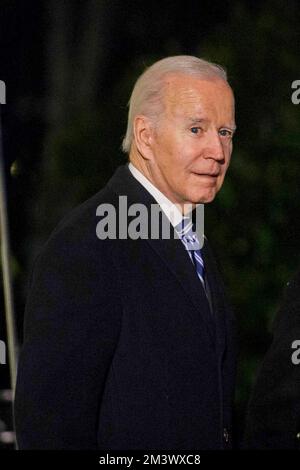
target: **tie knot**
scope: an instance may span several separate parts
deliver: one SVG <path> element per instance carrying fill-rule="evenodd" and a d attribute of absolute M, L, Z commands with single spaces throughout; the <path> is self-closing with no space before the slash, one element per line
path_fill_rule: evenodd
<path fill-rule="evenodd" d="M 189 250 L 198 250 L 200 249 L 200 245 L 196 231 L 191 219 L 188 217 L 183 217 L 182 221 L 176 226 L 176 230 L 179 236 L 184 244 L 186 249 Z"/>

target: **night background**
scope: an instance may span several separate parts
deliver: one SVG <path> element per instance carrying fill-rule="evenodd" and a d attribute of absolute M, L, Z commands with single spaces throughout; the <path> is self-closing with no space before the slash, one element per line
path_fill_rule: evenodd
<path fill-rule="evenodd" d="M 23 316 L 29 278 L 35 257 L 59 220 L 75 206 L 101 189 L 119 165 L 126 162 L 127 156 L 121 152 L 121 142 L 126 130 L 127 104 L 135 80 L 145 67 L 168 55 L 191 54 L 219 63 L 227 69 L 230 83 L 235 91 L 237 128 L 231 166 L 217 199 L 205 209 L 205 232 L 218 257 L 239 327 L 239 365 L 236 401 L 237 441 L 242 436 L 245 408 L 258 367 L 271 341 L 271 326 L 286 284 L 297 269 L 299 262 L 300 137 L 300 107 L 291 103 L 292 82 L 300 78 L 299 62 L 300 44 L 300 2 L 272 0 L 262 2 L 238 1 L 170 1 L 72 0 L 26 1 L 2 0 L 0 6 L 0 79 L 6 83 L 6 105 L 1 105 L 3 142 L 11 244 L 13 285 L 18 340 L 21 345 Z M 0 406 L 0 431 L 11 430 L 11 412 L 9 402 L 1 401 Z M 0 365 L 0 389 L 9 389 L 9 366 Z M 0 314 L 0 339 L 6 341 L 3 296 Z"/>

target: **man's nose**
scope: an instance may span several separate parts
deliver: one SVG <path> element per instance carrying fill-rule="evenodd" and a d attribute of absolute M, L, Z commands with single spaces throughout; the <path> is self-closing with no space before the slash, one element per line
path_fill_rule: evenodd
<path fill-rule="evenodd" d="M 207 143 L 206 147 L 205 158 L 211 158 L 215 160 L 220 161 L 224 160 L 224 151 L 222 143 L 221 137 L 217 131 L 213 131 L 208 134 L 207 139 Z"/>

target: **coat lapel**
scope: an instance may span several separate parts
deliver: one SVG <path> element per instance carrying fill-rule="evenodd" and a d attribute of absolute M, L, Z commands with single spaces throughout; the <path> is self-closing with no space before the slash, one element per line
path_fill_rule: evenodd
<path fill-rule="evenodd" d="M 202 250 L 205 266 L 207 266 L 206 273 L 207 278 L 210 288 L 212 301 L 213 311 L 216 327 L 216 343 L 217 349 L 220 359 L 221 359 L 225 349 L 226 345 L 226 322 L 225 318 L 226 312 L 226 303 L 224 293 L 224 289 L 222 281 L 220 277 L 219 271 L 217 267 L 216 262 L 212 254 L 207 240 L 206 239 Z"/>
<path fill-rule="evenodd" d="M 165 240 L 163 239 L 153 240 L 149 238 L 147 241 L 153 249 L 162 259 L 179 282 L 185 292 L 191 300 L 195 308 L 204 321 L 209 333 L 211 339 L 214 343 L 215 333 L 215 328 L 207 298 L 200 280 L 185 248 L 181 241 L 175 234 L 174 239 Z"/>

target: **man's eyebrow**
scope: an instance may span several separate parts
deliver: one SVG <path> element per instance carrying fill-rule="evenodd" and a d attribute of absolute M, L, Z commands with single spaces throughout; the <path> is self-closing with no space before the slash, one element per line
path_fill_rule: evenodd
<path fill-rule="evenodd" d="M 188 119 L 190 123 L 199 123 L 207 121 L 207 119 L 198 117 L 189 117 Z"/>
<path fill-rule="evenodd" d="M 207 122 L 208 120 L 204 118 L 196 117 L 190 117 L 189 116 L 188 121 L 193 124 Z M 226 128 L 230 129 L 234 132 L 236 131 L 237 127 L 235 124 L 229 124 L 231 125 L 226 125 L 222 126 L 222 128 Z"/>

